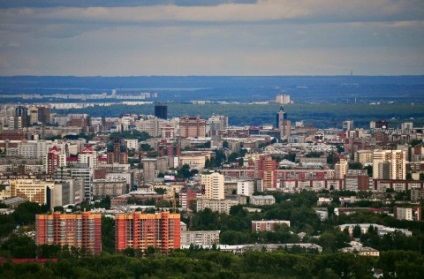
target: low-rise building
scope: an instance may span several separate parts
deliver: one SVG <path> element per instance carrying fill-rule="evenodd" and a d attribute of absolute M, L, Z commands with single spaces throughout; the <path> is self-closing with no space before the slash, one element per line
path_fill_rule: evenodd
<path fill-rule="evenodd" d="M 250 204 L 255 205 L 270 205 L 275 204 L 275 200 L 274 196 L 270 195 L 266 195 L 262 196 L 251 196 L 250 199 Z"/>
<path fill-rule="evenodd" d="M 252 231 L 257 232 L 271 231 L 271 232 L 276 230 L 279 226 L 286 225 L 289 227 L 290 227 L 290 221 L 284 220 L 259 220 L 257 221 L 252 221 Z"/>
<path fill-rule="evenodd" d="M 181 234 L 181 246 L 188 245 L 193 245 L 200 246 L 211 245 L 215 244 L 215 245 L 219 244 L 219 238 L 220 230 L 212 230 L 210 231 L 182 231 Z"/>
<path fill-rule="evenodd" d="M 421 221 L 422 219 L 422 208 L 419 206 L 415 206 L 411 207 L 394 207 L 394 215 L 396 219 L 401 220 L 417 221 Z"/>
<path fill-rule="evenodd" d="M 206 208 L 208 208 L 215 212 L 229 214 L 230 212 L 231 207 L 240 204 L 240 202 L 236 200 L 223 199 L 219 200 L 213 199 L 198 199 L 197 202 L 197 212 L 204 210 Z"/>

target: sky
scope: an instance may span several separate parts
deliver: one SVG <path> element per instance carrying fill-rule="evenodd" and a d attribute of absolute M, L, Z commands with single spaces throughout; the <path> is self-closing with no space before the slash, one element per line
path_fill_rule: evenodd
<path fill-rule="evenodd" d="M 398 75 L 424 75 L 424 0 L 118 0 L 0 0 L 0 76 L 23 75 L 126 76 L 165 75 L 181 76 L 192 75 L 234 75 L 243 76 L 286 75 Z"/>

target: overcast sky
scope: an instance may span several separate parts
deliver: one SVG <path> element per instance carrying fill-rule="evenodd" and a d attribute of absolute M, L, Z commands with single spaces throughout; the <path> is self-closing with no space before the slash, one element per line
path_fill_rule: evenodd
<path fill-rule="evenodd" d="M 0 0 L 0 75 L 66 75 L 89 76 L 184 75 L 348 75 L 352 70 L 355 75 L 393 75 L 424 74 L 424 0 L 232 0 L 38 0 Z"/>

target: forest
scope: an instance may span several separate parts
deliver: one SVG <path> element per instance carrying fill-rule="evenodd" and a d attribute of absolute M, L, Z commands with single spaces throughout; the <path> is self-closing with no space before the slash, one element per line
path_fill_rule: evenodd
<path fill-rule="evenodd" d="M 308 103 L 300 103 L 283 106 L 288 118 L 294 124 L 295 121 L 304 121 L 305 125 L 312 125 L 318 128 L 341 128 L 343 121 L 350 119 L 355 120 L 355 127 L 369 128 L 370 121 L 374 121 L 385 120 L 389 122 L 389 128 L 399 128 L 401 123 L 410 121 L 414 122 L 414 126 L 419 127 L 424 126 L 424 104 L 399 103 L 374 105 L 364 104 L 330 104 Z M 183 115 L 195 116 L 199 115 L 207 119 L 214 114 L 228 116 L 230 125 L 261 125 L 270 124 L 275 125 L 276 114 L 281 106 L 277 104 L 249 104 L 245 103 L 229 104 L 222 104 L 210 103 L 202 104 L 180 103 L 168 103 L 168 118 L 185 116 Z M 57 112 L 62 114 L 77 113 L 86 113 L 94 117 L 106 116 L 107 117 L 118 117 L 125 114 L 141 114 L 154 115 L 154 105 L 140 105 L 130 106 L 119 104 L 106 107 L 98 106 L 82 109 L 57 110 Z"/>
<path fill-rule="evenodd" d="M 166 255 L 152 248 L 142 252 L 129 248 L 121 252 L 114 251 L 114 219 L 102 217 L 102 235 L 103 251 L 100 256 L 93 256 L 81 249 L 48 245 L 36 246 L 34 240 L 26 233 L 34 229 L 35 214 L 49 212 L 48 208 L 29 202 L 19 205 L 11 215 L 0 215 L 0 236 L 3 240 L 0 249 L 0 278 L 327 278 L 373 278 L 374 273 L 383 272 L 385 278 L 419 278 L 424 270 L 424 223 L 398 220 L 388 215 L 368 212 L 337 216 L 331 213 L 335 207 L 339 205 L 338 197 L 352 195 L 349 191 L 333 192 L 333 203 L 326 206 L 330 214 L 328 220 L 321 221 L 313 210 L 318 194 L 311 192 L 302 192 L 298 194 L 274 193 L 277 204 L 262 207 L 262 212 L 249 213 L 240 206 L 233 206 L 229 214 L 219 214 L 206 209 L 195 214 L 182 214 L 182 220 L 190 225 L 190 230 L 221 230 L 220 243 L 225 244 L 268 243 L 290 243 L 311 242 L 322 246 L 324 251 L 320 254 L 295 247 L 291 250 L 283 249 L 272 252 L 268 251 L 249 251 L 241 255 L 220 251 L 216 248 L 206 250 L 193 246 L 186 250 L 178 250 Z M 413 235 L 409 237 L 397 232 L 380 237 L 372 227 L 364 235 L 356 229 L 351 237 L 346 230 L 340 230 L 337 225 L 346 223 L 373 223 L 412 230 Z M 340 253 L 339 249 L 346 246 L 354 238 L 359 238 L 364 245 L 380 250 L 380 257 L 372 258 Z M 251 220 L 274 219 L 290 220 L 291 227 L 281 226 L 274 232 L 251 232 Z M 37 258 L 53 259 L 58 262 L 36 263 L 11 263 L 12 258 Z M 93 207 L 107 207 L 111 199 L 105 199 L 92 206 L 85 203 L 75 210 L 89 209 Z M 298 232 L 304 232 L 305 236 L 301 239 Z"/>
<path fill-rule="evenodd" d="M 62 256 L 57 263 L 49 262 L 44 264 L 32 263 L 13 263 L 6 261 L 0 264 L 0 278 L 25 278 L 37 279 L 64 278 L 68 279 L 101 278 L 132 278 L 136 279 L 145 278 L 230 278 L 315 278 L 319 279 L 354 278 L 374 278 L 375 274 L 383 275 L 383 278 L 420 278 L 424 271 L 424 256 L 414 252 L 398 251 L 382 252 L 379 258 L 362 257 L 353 254 L 337 253 L 307 254 L 281 250 L 272 252 L 260 251 L 251 251 L 240 255 L 214 250 L 204 250 L 194 247 L 187 250 L 178 250 L 166 255 L 159 254 L 154 251 L 142 257 L 131 255 L 105 253 L 96 257 L 87 255 L 69 256 Z"/>

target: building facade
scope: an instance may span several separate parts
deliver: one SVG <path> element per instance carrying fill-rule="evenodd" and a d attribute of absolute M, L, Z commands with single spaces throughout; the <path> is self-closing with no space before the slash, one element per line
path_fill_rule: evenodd
<path fill-rule="evenodd" d="M 180 118 L 179 124 L 180 134 L 181 137 L 205 137 L 206 135 L 206 123 L 205 119 L 199 116 L 195 117 L 187 117 L 189 116 Z"/>
<path fill-rule="evenodd" d="M 100 254 L 102 250 L 101 229 L 101 214 L 95 214 L 87 212 L 84 212 L 80 214 L 61 214 L 59 211 L 52 214 L 44 214 L 36 215 L 36 245 L 46 245 L 56 245 L 82 248 L 94 254 Z"/>
<path fill-rule="evenodd" d="M 190 246 L 188 245 L 204 246 L 215 245 L 219 244 L 219 238 L 220 230 L 213 230 L 211 231 L 182 231 L 181 234 L 181 246 Z"/>
<path fill-rule="evenodd" d="M 401 150 L 375 150 L 373 153 L 373 179 L 395 179 L 406 180 L 406 153 Z"/>
<path fill-rule="evenodd" d="M 201 175 L 201 182 L 204 186 L 205 192 L 203 197 L 207 199 L 223 199 L 225 198 L 224 189 L 224 176 L 218 172 L 214 172 L 210 174 L 205 174 Z"/>
<path fill-rule="evenodd" d="M 257 232 L 271 231 L 275 231 L 278 227 L 279 226 L 284 225 L 288 225 L 286 226 L 290 227 L 290 221 L 282 220 L 261 220 L 257 221 L 252 221 L 252 231 Z"/>
<path fill-rule="evenodd" d="M 135 212 L 131 214 L 117 214 L 115 217 L 115 249 L 119 251 L 123 250 L 127 248 L 139 249 L 143 252 L 147 250 L 150 247 L 156 248 L 165 253 L 171 250 L 180 248 L 181 237 L 180 226 L 180 214 L 172 214 L 167 212 L 151 214 L 144 214 L 139 212 Z"/>
<path fill-rule="evenodd" d="M 19 197 L 23 198 L 28 201 L 35 202 L 41 205 L 46 205 L 50 208 L 54 207 L 53 195 L 54 193 L 54 182 L 48 182 L 39 180 L 29 179 L 17 179 L 10 182 L 11 196 L 14 197 Z"/>
<path fill-rule="evenodd" d="M 107 146 L 107 163 L 110 164 L 116 163 L 123 164 L 128 164 L 128 156 L 127 147 L 125 141 L 122 140 L 118 138 L 115 138 L 111 144 L 110 142 Z"/>

